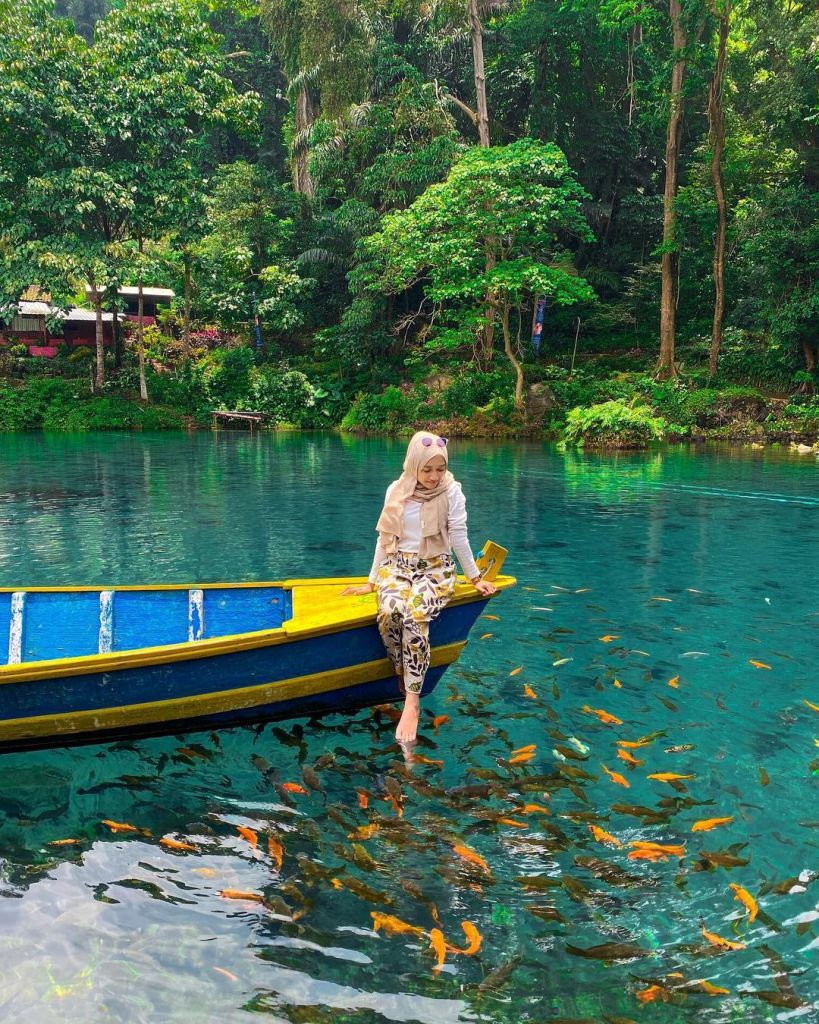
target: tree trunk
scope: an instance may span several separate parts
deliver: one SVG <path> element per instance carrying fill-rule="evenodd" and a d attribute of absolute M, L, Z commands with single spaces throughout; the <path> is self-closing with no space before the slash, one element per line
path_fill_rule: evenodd
<path fill-rule="evenodd" d="M 96 370 L 93 389 L 95 394 L 101 393 L 105 380 L 104 344 L 102 298 L 97 288 L 93 275 L 89 275 L 89 283 L 92 290 L 95 314 Z"/>
<path fill-rule="evenodd" d="M 718 219 L 714 247 L 713 270 L 715 290 L 715 300 L 709 361 L 709 373 L 712 378 L 716 375 L 719 355 L 723 339 L 723 326 L 725 306 L 724 262 L 727 225 L 726 203 L 722 168 L 722 160 L 725 144 L 725 121 L 723 101 L 723 88 L 727 43 L 731 10 L 730 0 L 723 0 L 722 10 L 718 16 L 716 4 L 712 5 L 712 13 L 719 18 L 719 34 L 717 62 L 709 90 L 708 109 L 710 144 L 712 152 L 711 173 L 717 208 Z"/>
<path fill-rule="evenodd" d="M 521 411 L 524 406 L 523 395 L 524 379 L 523 368 L 513 351 L 509 321 L 509 303 L 504 301 L 501 311 L 501 320 L 504 342 L 504 350 L 515 370 L 516 375 L 515 396 L 515 407 Z"/>
<path fill-rule="evenodd" d="M 468 0 L 468 11 L 472 44 L 475 86 L 476 90 L 477 125 L 479 133 L 480 146 L 489 147 L 490 143 L 483 47 L 482 27 L 478 11 L 477 0 Z"/>
<path fill-rule="evenodd" d="M 675 202 L 678 184 L 678 164 L 683 105 L 683 88 L 686 70 L 686 57 L 684 51 L 688 41 L 682 19 L 682 8 L 680 0 L 670 0 L 670 14 L 673 32 L 674 63 L 672 73 L 665 162 L 666 172 L 664 193 L 663 246 L 661 269 L 660 346 L 658 374 L 661 378 L 674 377 L 677 373 L 675 363 L 676 302 L 676 280 L 679 258 L 676 248 L 676 217 Z"/>
<path fill-rule="evenodd" d="M 476 120 L 479 136 L 479 146 L 490 147 L 490 141 L 484 60 L 482 27 L 478 11 L 477 0 L 468 0 L 468 12 L 472 45 L 477 116 Z M 479 362 L 482 370 L 489 370 L 493 357 L 495 329 L 493 295 L 487 292 L 485 313 L 486 323 L 482 330 L 482 336 L 479 354 Z M 486 271 L 492 270 L 496 264 L 491 241 L 487 244 Z"/>
<path fill-rule="evenodd" d="M 190 320 L 191 298 L 191 262 L 189 253 L 186 250 L 183 255 L 184 263 L 184 300 L 182 340 L 183 344 L 183 357 L 188 360 L 190 353 Z"/>
<path fill-rule="evenodd" d="M 140 401 L 147 402 L 148 398 L 147 385 L 145 375 L 144 325 L 143 269 L 140 261 L 138 285 L 137 332 L 137 341 L 139 365 L 139 377 Z M 144 251 L 144 240 L 140 234 L 139 239 L 139 251 L 141 255 Z"/>
<path fill-rule="evenodd" d="M 121 368 L 123 360 L 123 352 L 122 333 L 120 327 L 120 322 L 116 302 L 113 302 L 111 311 L 113 319 L 112 322 L 112 331 L 114 350 L 114 364 L 117 370 Z"/>
<path fill-rule="evenodd" d="M 295 126 L 297 141 L 297 148 L 293 156 L 293 179 L 296 192 L 314 197 L 314 186 L 308 164 L 309 151 L 306 143 L 302 143 L 302 133 L 307 131 L 315 121 L 315 114 L 307 86 L 302 86 L 297 96 L 295 110 Z"/>

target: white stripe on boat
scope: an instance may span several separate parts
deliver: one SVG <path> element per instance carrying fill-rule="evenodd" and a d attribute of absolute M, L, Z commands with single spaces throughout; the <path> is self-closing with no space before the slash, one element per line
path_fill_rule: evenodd
<path fill-rule="evenodd" d="M 8 656 L 8 664 L 17 664 L 21 662 L 22 656 L 23 627 L 25 603 L 25 592 L 13 592 L 11 600 L 11 611 Z"/>
<path fill-rule="evenodd" d="M 113 625 L 113 605 L 114 591 L 100 591 L 100 598 L 98 653 L 103 654 L 110 653 L 112 649 Z"/>
<path fill-rule="evenodd" d="M 188 627 L 188 640 L 193 641 L 202 639 L 204 631 L 204 597 L 203 590 L 199 589 L 189 590 Z"/>

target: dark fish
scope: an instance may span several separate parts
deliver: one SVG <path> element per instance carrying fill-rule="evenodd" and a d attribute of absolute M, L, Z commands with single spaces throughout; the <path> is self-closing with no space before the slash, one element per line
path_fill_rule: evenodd
<path fill-rule="evenodd" d="M 542 891 L 561 887 L 561 882 L 559 878 L 555 878 L 547 875 L 536 875 L 532 876 L 518 876 L 513 880 L 527 890 Z"/>
<path fill-rule="evenodd" d="M 660 823 L 667 823 L 672 816 L 668 813 L 660 813 L 650 808 L 639 805 L 615 804 L 611 806 L 611 810 L 616 812 L 643 819 L 645 823 L 659 824 Z"/>
<path fill-rule="evenodd" d="M 581 855 L 577 855 L 574 861 L 576 865 L 589 871 L 596 877 L 612 885 L 626 887 L 638 885 L 642 886 L 654 883 L 654 879 L 631 874 L 614 864 L 598 858 Z"/>
<path fill-rule="evenodd" d="M 308 788 L 326 795 L 326 792 L 322 785 L 319 777 L 315 769 L 308 765 L 304 765 L 302 771 L 302 777 L 305 784 Z"/>
<path fill-rule="evenodd" d="M 494 792 L 495 787 L 489 784 L 483 783 L 477 784 L 469 784 L 447 789 L 444 794 L 450 799 L 471 798 L 487 798 Z"/>
<path fill-rule="evenodd" d="M 698 859 L 691 868 L 695 871 L 713 870 L 717 867 L 724 867 L 729 869 L 735 867 L 745 866 L 750 863 L 750 858 L 739 857 L 733 848 L 723 851 L 711 851 L 703 850 L 699 851 Z M 748 844 L 736 844 L 740 849 Z"/>
<path fill-rule="evenodd" d="M 511 960 L 495 969 L 488 975 L 484 979 L 478 986 L 478 992 L 494 991 L 500 988 L 508 981 L 521 960 L 520 956 L 515 956 Z"/>
<path fill-rule="evenodd" d="M 566 944 L 566 951 L 575 956 L 606 961 L 615 961 L 636 959 L 655 955 L 651 952 L 631 943 L 604 943 L 586 948 L 581 948 Z"/>
<path fill-rule="evenodd" d="M 547 921 L 554 921 L 563 924 L 569 924 L 569 921 L 556 908 L 542 905 L 526 905 L 525 910 L 534 916 Z"/>
<path fill-rule="evenodd" d="M 387 774 L 384 778 L 384 786 L 386 791 L 389 795 L 397 804 L 401 804 L 403 800 L 403 792 L 399 783 L 395 778 Z"/>
<path fill-rule="evenodd" d="M 672 701 L 665 697 L 658 695 L 657 699 L 668 709 L 673 712 L 677 712 L 679 709 L 677 705 Z"/>
<path fill-rule="evenodd" d="M 328 805 L 326 809 L 328 817 L 346 830 L 350 830 L 355 827 L 354 822 L 346 817 L 342 808 L 338 805 Z"/>
<path fill-rule="evenodd" d="M 268 760 L 260 755 L 253 753 L 250 759 L 255 768 L 262 773 L 266 773 L 270 771 L 272 766 Z"/>
<path fill-rule="evenodd" d="M 589 756 L 588 754 L 582 754 L 578 751 L 574 749 L 561 744 L 557 744 L 554 749 L 566 759 L 576 761 L 583 761 L 588 760 Z"/>
<path fill-rule="evenodd" d="M 340 880 L 344 887 L 350 891 L 350 892 L 366 902 L 390 906 L 394 906 L 394 901 L 387 893 L 376 890 L 366 884 L 353 876 L 342 875 Z"/>

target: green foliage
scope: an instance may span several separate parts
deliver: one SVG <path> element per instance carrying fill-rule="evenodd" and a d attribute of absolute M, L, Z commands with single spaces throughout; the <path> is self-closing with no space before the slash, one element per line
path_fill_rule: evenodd
<path fill-rule="evenodd" d="M 664 418 L 653 416 L 650 407 L 646 405 L 630 406 L 621 401 L 613 400 L 586 408 L 576 407 L 568 412 L 564 436 L 565 442 L 570 445 L 606 448 L 644 448 L 650 441 L 662 439 L 667 426 Z"/>
<path fill-rule="evenodd" d="M 404 427 L 410 417 L 413 407 L 412 400 L 396 386 L 390 385 L 380 394 L 359 393 L 341 423 L 342 430 L 383 431 L 394 433 Z"/>

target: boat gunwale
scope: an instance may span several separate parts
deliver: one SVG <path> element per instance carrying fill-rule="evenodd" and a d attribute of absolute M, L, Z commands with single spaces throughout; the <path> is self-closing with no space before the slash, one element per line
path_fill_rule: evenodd
<path fill-rule="evenodd" d="M 62 677 L 132 669 L 225 655 L 332 634 L 374 623 L 372 609 L 364 613 L 352 614 L 347 618 L 299 627 L 294 616 L 275 628 L 161 645 L 127 649 L 123 651 L 92 654 L 0 665 L 0 685 L 35 682 Z M 150 591 L 279 587 L 291 591 L 299 586 L 338 585 L 355 585 L 367 582 L 367 577 L 359 576 L 292 579 L 281 582 L 227 583 L 192 585 L 175 584 L 151 586 L 26 588 L 24 593 L 76 593 L 101 592 L 105 590 Z M 445 607 L 489 599 L 475 590 L 455 594 Z M 516 584 L 515 577 L 499 575 L 493 582 L 499 591 Z M 24 590 L 19 588 L 0 588 L 0 593 L 14 593 Z M 355 612 L 356 605 L 351 605 L 351 612 Z"/>

